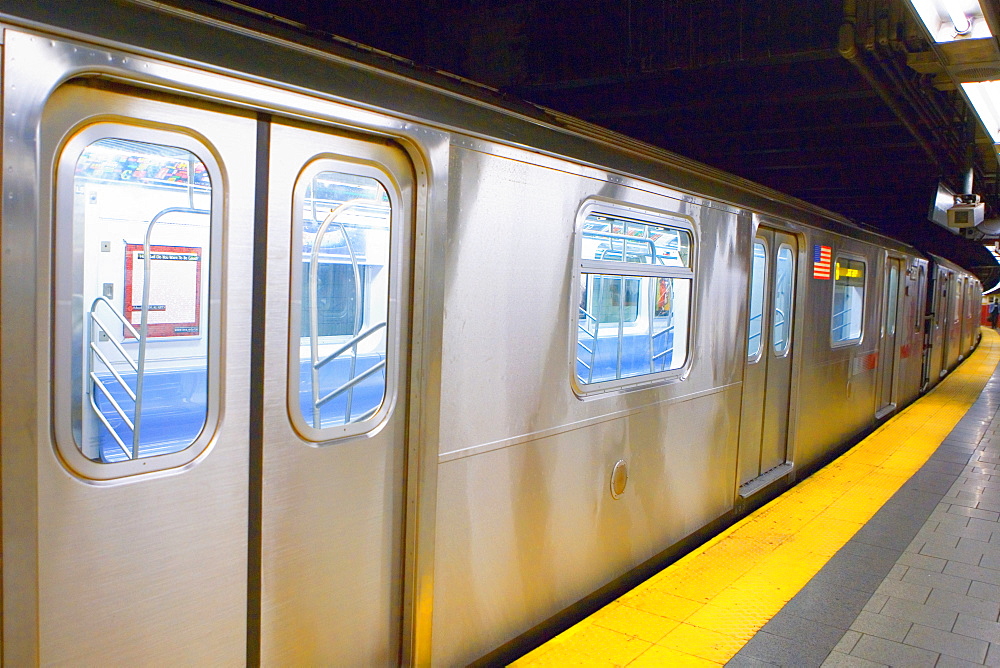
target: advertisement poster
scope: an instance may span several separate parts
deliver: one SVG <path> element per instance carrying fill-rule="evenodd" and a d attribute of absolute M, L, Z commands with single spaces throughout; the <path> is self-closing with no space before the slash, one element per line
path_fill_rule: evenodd
<path fill-rule="evenodd" d="M 201 247 L 150 246 L 150 283 L 147 325 L 149 337 L 199 336 L 200 332 L 201 276 Z M 127 320 L 138 330 L 141 322 L 144 278 L 144 257 L 142 244 L 126 244 L 124 314 Z M 133 338 L 126 331 L 125 338 Z"/>

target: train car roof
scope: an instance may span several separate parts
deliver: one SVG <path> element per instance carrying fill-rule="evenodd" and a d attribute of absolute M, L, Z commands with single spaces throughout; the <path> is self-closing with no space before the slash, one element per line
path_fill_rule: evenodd
<path fill-rule="evenodd" d="M 570 116 L 516 99 L 493 89 L 330 35 L 322 34 L 233 3 L 208 4 L 197 0 L 109 0 L 74 4 L 38 2 L 34 0 L 6 0 L 0 13 L 9 22 L 42 31 L 54 29 L 71 37 L 126 48 L 159 59 L 240 76 L 358 106 L 473 137 L 584 164 L 711 199 L 732 206 L 798 222 L 920 254 L 912 245 L 882 235 L 835 213 L 745 179 Z"/>

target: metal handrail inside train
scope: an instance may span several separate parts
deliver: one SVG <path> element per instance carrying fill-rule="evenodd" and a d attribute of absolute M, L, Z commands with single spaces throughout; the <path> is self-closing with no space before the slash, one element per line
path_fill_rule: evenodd
<path fill-rule="evenodd" d="M 98 419 L 108 430 L 114 440 L 130 459 L 138 459 L 141 434 L 142 405 L 148 335 L 149 294 L 151 282 L 151 236 L 153 228 L 168 214 L 179 213 L 210 215 L 211 211 L 190 207 L 168 207 L 158 212 L 147 226 L 143 244 L 143 291 L 140 307 L 140 325 L 137 332 L 124 316 L 116 311 L 108 299 L 102 296 L 95 299 L 90 309 L 91 319 L 113 344 L 136 373 L 135 390 L 131 389 L 127 383 L 95 345 L 92 329 L 89 344 L 91 353 L 88 357 L 87 374 L 92 383 L 91 406 Z M 139 344 L 137 359 L 133 359 L 102 322 L 97 318 L 95 310 L 103 301 L 117 319 L 121 321 Z M 132 420 L 128 419 L 124 411 L 94 371 L 94 353 L 112 374 L 134 403 Z M 97 387 L 110 402 L 115 410 L 132 432 L 131 448 L 127 447 L 124 441 L 111 425 L 96 403 L 93 387 Z"/>
<path fill-rule="evenodd" d="M 384 321 L 376 324 L 361 334 L 362 292 L 359 262 L 345 225 L 337 220 L 343 214 L 352 209 L 372 207 L 372 200 L 354 199 L 342 203 L 328 213 L 316 234 L 311 250 L 308 280 L 309 286 L 309 326 L 313 428 L 321 428 L 321 407 L 340 394 L 347 393 L 344 417 L 344 424 L 352 422 L 351 417 L 354 387 L 366 378 L 384 369 L 386 365 L 385 359 L 357 376 L 357 347 L 360 342 L 386 325 Z M 354 319 L 352 330 L 353 338 L 321 360 L 319 356 L 319 309 L 318 304 L 319 258 L 323 240 L 330 227 L 334 225 L 339 228 L 349 255 L 355 284 Z M 347 381 L 331 393 L 320 397 L 319 369 L 349 350 L 351 351 L 350 364 Z M 364 419 L 373 412 L 368 411 L 353 421 Z"/>
<path fill-rule="evenodd" d="M 613 233 L 588 230 L 583 233 L 584 238 L 606 239 L 610 242 L 610 246 L 600 252 L 600 256 L 595 259 L 626 261 L 627 243 L 632 242 L 649 246 L 650 252 L 651 264 L 664 264 L 665 256 L 658 254 L 655 240 L 644 237 Z M 620 251 L 613 248 L 616 240 L 622 242 L 622 247 Z M 620 257 L 607 257 L 610 255 L 620 255 Z"/>
<path fill-rule="evenodd" d="M 656 364 L 658 359 L 663 358 L 669 354 L 672 357 L 674 347 L 671 345 L 659 353 L 653 353 L 651 356 L 651 363 L 650 365 L 651 371 L 656 371 Z M 673 332 L 674 328 L 673 323 L 671 325 L 657 333 L 651 335 L 650 339 L 651 343 L 651 352 L 655 350 L 655 340 L 661 336 L 665 337 L 669 333 Z"/>
<path fill-rule="evenodd" d="M 96 345 L 93 328 L 95 324 L 99 331 L 105 335 L 118 351 L 122 357 L 135 372 L 139 369 L 137 363 L 112 334 L 107 326 L 97 317 L 97 309 L 102 304 L 107 305 L 107 310 L 124 325 L 131 335 L 138 340 L 139 334 L 123 315 L 118 312 L 106 297 L 100 296 L 94 300 L 89 311 L 90 317 L 88 368 L 87 372 L 92 384 L 90 395 L 90 405 L 98 419 L 102 423 L 125 454 L 130 457 L 129 449 L 97 405 L 93 387 L 100 390 L 126 425 L 134 432 L 134 425 L 124 410 L 112 395 L 106 384 L 100 378 L 95 370 L 95 355 L 111 374 L 133 402 L 137 402 L 136 394 L 107 357 Z"/>
<path fill-rule="evenodd" d="M 832 322 L 836 322 L 838 318 L 843 318 L 841 324 L 832 326 L 832 331 L 838 333 L 836 334 L 842 338 L 838 340 L 843 340 L 842 332 L 850 327 L 851 323 L 845 316 L 852 310 L 852 306 L 850 304 L 845 308 L 839 311 L 835 311 L 832 316 Z"/>
<path fill-rule="evenodd" d="M 592 348 L 588 348 L 585 344 L 578 340 L 578 345 L 586 351 L 590 353 L 590 364 L 588 364 L 578 355 L 577 359 L 588 371 L 587 383 L 593 383 L 593 368 L 596 361 L 596 354 L 598 339 L 599 323 L 597 318 L 581 306 L 580 313 L 588 324 L 592 321 L 594 324 L 594 333 L 590 332 L 587 325 L 578 325 L 579 329 L 591 338 L 591 344 Z"/>

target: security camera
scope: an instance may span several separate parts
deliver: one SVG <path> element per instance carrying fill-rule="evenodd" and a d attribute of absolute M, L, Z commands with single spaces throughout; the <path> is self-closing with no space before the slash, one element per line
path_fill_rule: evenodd
<path fill-rule="evenodd" d="M 970 228 L 982 223 L 985 217 L 985 204 L 980 201 L 979 195 L 973 194 L 960 194 L 955 196 L 955 204 L 947 211 L 948 221 L 948 226 L 954 228 Z"/>

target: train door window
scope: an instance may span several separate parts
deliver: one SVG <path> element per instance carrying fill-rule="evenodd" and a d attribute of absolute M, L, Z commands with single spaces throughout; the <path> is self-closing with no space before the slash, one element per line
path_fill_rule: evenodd
<path fill-rule="evenodd" d="M 376 168 L 322 159 L 308 165 L 296 183 L 293 226 L 291 344 L 289 371 L 289 412 L 297 430 L 309 440 L 323 441 L 368 431 L 380 422 L 386 405 L 388 356 L 390 231 L 392 215 L 390 179 Z"/>
<path fill-rule="evenodd" d="M 834 345 L 846 345 L 861 342 L 862 332 L 865 288 L 865 264 L 863 260 L 846 257 L 838 257 L 836 262 L 831 327 L 831 337 Z"/>
<path fill-rule="evenodd" d="M 884 325 L 887 336 L 893 336 L 896 334 L 896 325 L 898 306 L 898 293 L 899 273 L 896 263 L 890 265 L 886 302 L 886 319 Z"/>
<path fill-rule="evenodd" d="M 763 240 L 755 239 L 753 246 L 753 253 L 751 271 L 750 304 L 748 327 L 748 339 L 747 356 L 749 360 L 756 360 L 761 355 L 764 314 L 764 300 L 767 275 L 767 249 Z"/>
<path fill-rule="evenodd" d="M 964 281 L 963 277 L 956 279 L 956 286 L 952 294 L 952 299 L 951 312 L 953 316 L 953 324 L 957 324 L 960 322 L 961 314 L 961 299 L 964 289 L 963 287 Z"/>
<path fill-rule="evenodd" d="M 57 302 L 69 305 L 56 316 L 70 318 L 68 339 L 70 394 L 68 411 L 76 450 L 92 462 L 116 464 L 192 450 L 176 458 L 164 457 L 157 463 L 143 462 L 141 471 L 153 470 L 193 459 L 207 442 L 209 417 L 215 404 L 212 390 L 217 362 L 212 353 L 216 285 L 211 284 L 213 248 L 218 242 L 221 175 L 209 149 L 182 133 L 106 123 L 87 126 L 70 139 L 60 155 L 57 178 Z"/>
<path fill-rule="evenodd" d="M 918 299 L 917 303 L 914 309 L 914 332 L 919 333 L 923 331 L 924 310 L 925 306 L 922 300 Z M 923 295 L 925 288 L 925 269 L 924 265 L 920 265 L 918 269 L 918 277 L 916 295 Z"/>
<path fill-rule="evenodd" d="M 773 336 L 772 337 L 775 355 L 783 355 L 788 352 L 790 344 L 794 281 L 794 262 L 793 251 L 790 246 L 783 244 L 778 249 L 775 267 L 776 272 L 774 290 Z"/>
<path fill-rule="evenodd" d="M 600 204 L 590 204 L 583 211 L 578 238 L 579 268 L 579 297 L 575 328 L 575 384 L 579 391 L 614 388 L 649 380 L 648 376 L 677 377 L 688 358 L 693 272 L 693 227 L 689 218 L 658 215 Z"/>

